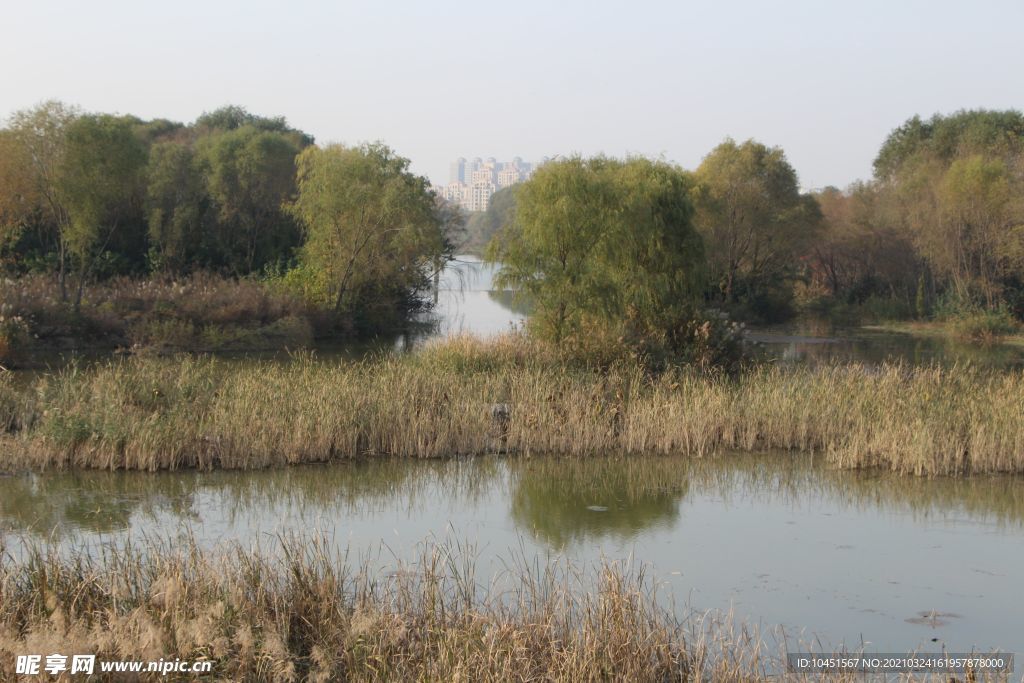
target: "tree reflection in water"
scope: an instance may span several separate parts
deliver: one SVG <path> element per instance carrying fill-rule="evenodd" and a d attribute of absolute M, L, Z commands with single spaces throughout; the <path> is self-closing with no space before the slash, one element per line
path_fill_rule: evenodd
<path fill-rule="evenodd" d="M 657 525 L 672 526 L 679 517 L 679 504 L 690 489 L 687 469 L 678 458 L 597 457 L 593 458 L 567 458 L 526 460 L 512 464 L 511 517 L 521 529 L 556 549 L 561 549 L 572 544 L 611 537 L 627 540 Z"/>

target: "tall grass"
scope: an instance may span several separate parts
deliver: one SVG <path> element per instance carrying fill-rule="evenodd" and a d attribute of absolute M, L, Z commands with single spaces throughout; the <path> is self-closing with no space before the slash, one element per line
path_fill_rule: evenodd
<path fill-rule="evenodd" d="M 459 547 L 427 545 L 419 559 L 384 577 L 367 564 L 357 564 L 316 539 L 284 539 L 268 553 L 236 547 L 223 553 L 207 553 L 193 545 L 177 548 L 165 543 L 105 550 L 102 556 L 80 552 L 62 554 L 37 547 L 21 560 L 0 561 L 0 678 L 13 680 L 14 654 L 64 652 L 93 653 L 100 659 L 212 659 L 215 680 L 281 681 L 378 680 L 510 681 L 515 680 L 689 680 L 704 674 L 755 675 L 757 663 L 752 656 L 713 663 L 708 659 L 709 643 L 701 633 L 690 640 L 682 625 L 658 604 L 652 583 L 641 571 L 608 563 L 592 577 L 559 565 L 516 569 L 491 589 L 476 582 L 472 553 Z"/>
<path fill-rule="evenodd" d="M 519 562 L 484 585 L 477 578 L 472 550 L 452 544 L 427 544 L 417 559 L 384 576 L 368 562 L 356 562 L 321 538 L 279 538 L 269 549 L 231 547 L 215 552 L 202 550 L 193 542 L 147 541 L 144 545 L 107 547 L 100 554 L 36 546 L 19 559 L 0 553 L 0 681 L 17 680 L 13 665 L 18 654 L 45 653 L 94 654 L 98 661 L 211 661 L 210 680 L 251 681 L 651 681 L 804 681 L 808 675 L 786 673 L 784 655 L 788 647 L 817 652 L 821 647 L 778 634 L 773 648 L 759 630 L 740 625 L 731 614 L 691 613 L 680 620 L 671 604 L 660 601 L 655 580 L 628 562 L 605 562 L 588 572 L 568 564 Z M 195 680 L 185 675 L 145 674 L 108 680 Z M 815 674 L 817 681 L 865 681 L 863 674 Z M 1006 680 L 1006 675 L 982 675 L 967 680 Z M 917 680 L 936 680 L 925 673 Z"/>
<path fill-rule="evenodd" d="M 720 449 L 817 451 L 842 468 L 881 468 L 920 476 L 1024 471 L 1024 372 L 990 373 L 971 367 L 844 366 L 805 368 L 760 367 L 733 377 L 681 370 L 652 377 L 634 366 L 620 365 L 598 372 L 569 365 L 515 336 L 491 341 L 457 339 L 402 357 L 387 356 L 356 362 L 327 362 L 303 355 L 287 363 L 233 364 L 210 359 L 131 359 L 86 370 L 75 368 L 39 380 L 26 393 L 30 408 L 16 401 L 0 401 L 0 411 L 19 410 L 26 428 L 7 438 L 0 467 L 93 467 L 109 469 L 249 468 L 367 456 L 438 457 L 496 452 L 586 454 L 613 452 L 707 454 Z"/>

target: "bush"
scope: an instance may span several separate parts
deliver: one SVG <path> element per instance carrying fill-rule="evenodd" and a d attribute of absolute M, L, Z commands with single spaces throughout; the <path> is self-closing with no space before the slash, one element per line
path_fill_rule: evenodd
<path fill-rule="evenodd" d="M 916 313 L 915 308 L 907 301 L 896 297 L 873 294 L 865 300 L 861 306 L 863 317 L 871 321 L 904 320 L 914 318 Z"/>
<path fill-rule="evenodd" d="M 997 342 L 1003 336 L 1015 333 L 1019 328 L 1019 324 L 1007 309 L 1001 307 L 993 310 L 978 309 L 962 313 L 951 321 L 954 332 L 956 336 L 969 340 L 989 344 Z"/>
<path fill-rule="evenodd" d="M 716 368 L 732 371 L 738 368 L 744 360 L 744 325 L 730 320 L 724 312 L 712 310 L 681 319 L 667 329 L 655 328 L 641 324 L 638 319 L 628 317 L 620 328 L 599 324 L 584 325 L 579 332 L 563 340 L 561 349 L 565 359 L 588 367 L 606 369 L 623 363 L 644 368 L 647 372 L 660 373 L 676 366 L 691 366 L 705 370 Z"/>

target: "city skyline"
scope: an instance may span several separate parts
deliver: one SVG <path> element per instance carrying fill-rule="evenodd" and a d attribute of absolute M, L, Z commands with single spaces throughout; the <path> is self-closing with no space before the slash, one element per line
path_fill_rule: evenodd
<path fill-rule="evenodd" d="M 483 158 L 478 156 L 470 159 L 461 156 L 450 163 L 448 179 L 444 184 L 432 183 L 438 194 L 446 200 L 454 203 L 469 211 L 486 211 L 495 192 L 527 180 L 539 164 L 524 162 L 522 158 L 517 156 L 510 161 L 499 161 L 494 157 Z M 547 161 L 546 157 L 540 163 Z"/>

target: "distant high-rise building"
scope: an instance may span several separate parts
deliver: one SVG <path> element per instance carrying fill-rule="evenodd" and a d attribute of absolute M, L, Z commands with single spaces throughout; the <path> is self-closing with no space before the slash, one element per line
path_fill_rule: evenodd
<path fill-rule="evenodd" d="M 482 158 L 477 157 L 468 162 L 467 160 L 464 171 L 464 178 L 463 182 L 470 185 L 472 182 L 473 173 L 477 171 L 482 165 Z"/>
<path fill-rule="evenodd" d="M 450 165 L 449 183 L 466 183 L 466 178 L 465 172 L 466 168 L 466 159 L 460 157 Z"/>
<path fill-rule="evenodd" d="M 466 193 L 467 186 L 464 183 L 456 181 L 448 184 L 437 189 L 438 194 L 448 201 L 461 205 L 465 203 L 467 198 Z"/>
<path fill-rule="evenodd" d="M 470 184 L 475 185 L 479 183 L 488 183 L 493 184 L 496 179 L 494 168 L 490 166 L 484 166 L 474 171 L 470 180 Z"/>
<path fill-rule="evenodd" d="M 485 181 L 480 182 L 475 182 L 469 187 L 468 200 L 462 205 L 470 211 L 486 211 L 489 206 L 490 199 L 496 190 L 495 184 Z"/>
<path fill-rule="evenodd" d="M 485 211 L 489 206 L 491 197 L 497 190 L 506 188 L 528 179 L 533 171 L 534 164 L 524 163 L 520 157 L 516 157 L 510 162 L 498 162 L 495 157 L 489 157 L 485 160 L 479 156 L 468 161 L 464 158 L 460 158 L 450 163 L 449 184 L 435 188 L 438 194 L 445 199 L 455 203 L 470 211 Z"/>
<path fill-rule="evenodd" d="M 518 167 L 511 165 L 505 165 L 507 166 L 497 173 L 497 186 L 500 190 L 522 181 L 522 174 Z"/>

